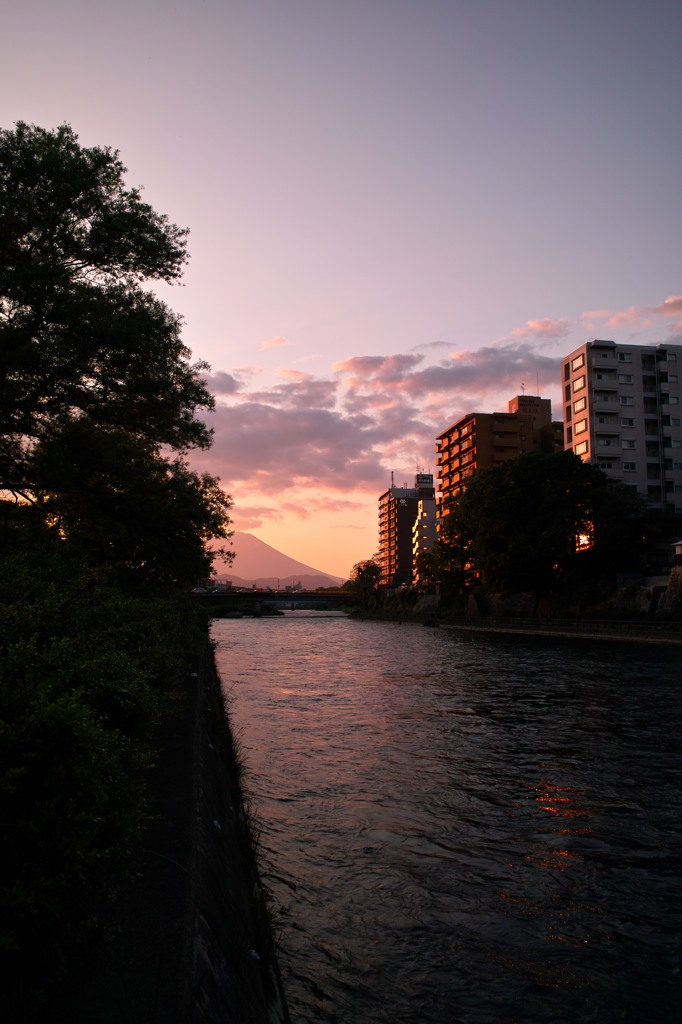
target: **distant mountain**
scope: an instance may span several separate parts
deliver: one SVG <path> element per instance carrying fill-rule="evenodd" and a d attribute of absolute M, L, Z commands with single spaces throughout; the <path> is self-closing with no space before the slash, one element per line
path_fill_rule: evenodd
<path fill-rule="evenodd" d="M 236 555 L 230 567 L 219 568 L 217 578 L 221 580 L 231 580 L 233 585 L 250 587 L 255 583 L 263 587 L 282 588 L 300 582 L 304 589 L 314 589 L 318 587 L 341 585 L 343 579 L 323 572 L 298 561 L 286 555 L 252 535 L 247 533 L 235 532 L 230 542 Z"/>

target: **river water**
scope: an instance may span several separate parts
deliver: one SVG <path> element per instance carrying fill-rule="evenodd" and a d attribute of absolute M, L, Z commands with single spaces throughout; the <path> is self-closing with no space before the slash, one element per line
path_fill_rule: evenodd
<path fill-rule="evenodd" d="M 411 625 L 351 621 L 344 616 L 292 612 L 278 619 L 214 620 L 217 665 L 246 764 L 245 784 L 261 829 L 259 859 L 263 882 L 270 894 L 284 987 L 293 1021 L 355 1024 L 622 1022 L 645 1024 L 682 1020 L 682 660 L 679 648 L 466 633 Z"/>

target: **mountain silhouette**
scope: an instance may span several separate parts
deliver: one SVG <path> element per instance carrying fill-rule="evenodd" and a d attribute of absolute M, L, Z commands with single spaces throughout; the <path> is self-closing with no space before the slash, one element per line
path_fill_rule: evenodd
<path fill-rule="evenodd" d="M 321 586 L 339 586 L 343 579 L 309 566 L 290 557 L 252 535 L 247 533 L 235 532 L 231 540 L 231 546 L 236 555 L 231 566 L 222 566 L 217 569 L 217 579 L 222 580 L 231 580 L 237 586 L 257 584 L 266 587 L 283 587 L 300 582 L 305 589 L 314 589 Z"/>

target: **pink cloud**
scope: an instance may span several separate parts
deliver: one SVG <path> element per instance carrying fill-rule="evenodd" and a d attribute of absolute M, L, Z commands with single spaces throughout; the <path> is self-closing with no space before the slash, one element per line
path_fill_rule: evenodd
<path fill-rule="evenodd" d="M 376 380 L 387 382 L 400 380 L 407 373 L 423 361 L 424 356 L 416 354 L 397 354 L 388 356 L 358 356 L 334 363 L 332 367 L 333 371 L 341 375 L 348 375 L 356 381 L 369 381 Z"/>
<path fill-rule="evenodd" d="M 670 296 L 657 306 L 651 307 L 651 312 L 660 314 L 666 316 L 676 316 L 682 314 L 682 296 Z"/>
<path fill-rule="evenodd" d="M 223 396 L 236 393 L 240 390 L 241 385 L 238 379 L 230 373 L 220 371 L 215 373 L 210 373 L 204 376 L 207 388 L 215 396 Z"/>
<path fill-rule="evenodd" d="M 246 503 L 262 507 L 262 500 L 253 501 L 250 495 L 272 495 L 275 506 L 281 509 L 289 492 L 307 493 L 306 505 L 313 491 L 324 490 L 337 495 L 354 488 L 377 494 L 385 487 L 388 471 L 411 474 L 417 461 L 422 465 L 434 464 L 436 435 L 467 412 L 505 410 L 508 399 L 521 391 L 522 383 L 548 397 L 559 388 L 560 360 L 541 355 L 529 344 L 492 346 L 473 352 L 461 351 L 433 366 L 424 365 L 422 355 L 356 356 L 336 364 L 336 377 L 328 380 L 294 370 L 281 370 L 284 381 L 250 394 L 244 391 L 221 395 L 216 411 L 207 420 L 216 433 L 212 451 L 197 456 L 203 467 L 224 479 L 226 490 L 243 492 Z"/>
<path fill-rule="evenodd" d="M 514 328 L 511 334 L 515 337 L 530 338 L 528 337 L 556 340 L 562 339 L 568 336 L 572 330 L 572 326 L 569 320 L 565 318 L 552 319 L 551 318 L 528 320 L 523 328 Z"/>
<path fill-rule="evenodd" d="M 612 315 L 612 311 L 605 309 L 596 309 L 598 310 L 585 311 L 580 316 L 581 321 L 585 319 L 593 320 L 591 319 L 603 320 L 607 319 Z"/>
<path fill-rule="evenodd" d="M 277 384 L 258 392 L 244 394 L 244 400 L 258 403 L 271 404 L 291 409 L 300 408 L 304 409 L 317 408 L 332 409 L 335 405 L 338 382 L 314 377 L 308 374 L 302 374 L 297 371 L 280 371 L 281 374 L 293 378 L 285 383 Z"/>
<path fill-rule="evenodd" d="M 682 314 L 682 296 L 670 296 L 659 304 L 648 306 L 639 306 L 633 305 L 622 311 L 615 311 L 603 309 L 588 311 L 582 313 L 580 319 L 584 326 L 590 326 L 592 320 L 601 320 L 610 328 L 617 328 L 629 325 L 636 325 L 642 328 L 650 326 L 653 322 L 652 318 L 657 316 L 676 317 Z"/>
<path fill-rule="evenodd" d="M 262 526 L 266 522 L 278 522 L 283 521 L 284 517 L 277 504 L 261 505 L 242 504 L 239 500 L 239 495 L 235 494 L 235 504 L 233 512 L 234 528 L 242 532 L 252 530 Z"/>
<path fill-rule="evenodd" d="M 306 380 L 313 380 L 312 376 L 308 373 L 301 371 L 290 369 L 279 368 L 277 371 L 278 375 L 283 377 L 292 381 L 300 382 Z"/>
<path fill-rule="evenodd" d="M 281 336 L 276 336 L 261 343 L 260 348 L 263 350 L 267 350 L 275 348 L 284 347 L 289 345 L 289 341 L 285 338 Z"/>
<path fill-rule="evenodd" d="M 344 500 L 337 495 L 325 497 L 323 496 L 307 495 L 304 502 L 285 501 L 281 503 L 280 510 L 287 515 L 291 515 L 300 519 L 308 519 L 318 514 L 345 512 L 354 513 L 365 508 L 364 503 L 353 501 Z"/>
<path fill-rule="evenodd" d="M 606 321 L 606 325 L 611 328 L 617 328 L 626 324 L 631 324 L 640 322 L 644 327 L 648 322 L 647 317 L 649 311 L 644 307 L 631 306 L 626 310 L 612 314 Z"/>
<path fill-rule="evenodd" d="M 492 397 L 503 391 L 508 392 L 509 399 L 518 393 L 524 380 L 529 387 L 537 381 L 555 387 L 559 378 L 560 359 L 542 355 L 528 345 L 487 346 L 474 352 L 459 352 L 436 366 L 427 367 L 411 375 L 405 383 L 407 393 L 414 397 L 450 392 L 458 398 L 472 394 Z M 471 408 L 466 411 L 485 411 Z"/>
<path fill-rule="evenodd" d="M 362 415 L 346 416 L 334 410 L 316 408 L 300 409 L 284 409 L 272 404 L 247 402 L 229 406 L 220 404 L 206 420 L 215 431 L 215 441 L 211 451 L 196 456 L 193 460 L 222 478 L 228 491 L 237 482 L 276 494 L 300 483 L 340 490 L 348 489 L 349 484 L 367 485 L 379 475 L 380 455 L 374 452 L 374 445 L 379 436 L 375 425 L 370 418 Z"/>

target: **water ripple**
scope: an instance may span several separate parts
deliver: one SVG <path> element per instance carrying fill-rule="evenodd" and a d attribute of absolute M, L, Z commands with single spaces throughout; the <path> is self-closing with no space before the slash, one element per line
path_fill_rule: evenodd
<path fill-rule="evenodd" d="M 675 652 L 555 639 L 472 636 L 395 624 L 351 622 L 344 617 L 304 618 L 293 615 L 275 620 L 221 620 L 213 624 L 218 666 L 247 761 L 246 783 L 262 829 L 260 853 L 263 881 L 271 895 L 287 997 L 296 1024 L 311 1022 L 463 1024 L 586 1022 L 639 1024 L 682 1020 L 681 957 L 682 782 L 680 673 Z"/>

